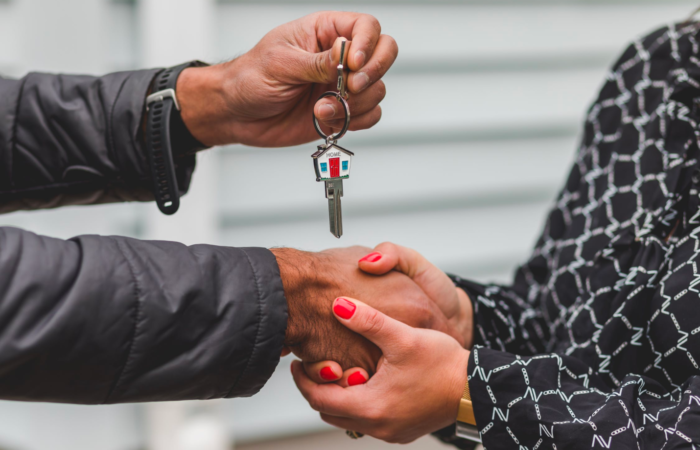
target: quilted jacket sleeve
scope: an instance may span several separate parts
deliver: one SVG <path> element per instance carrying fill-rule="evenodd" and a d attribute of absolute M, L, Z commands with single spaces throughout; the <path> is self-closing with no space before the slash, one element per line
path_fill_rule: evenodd
<path fill-rule="evenodd" d="M 250 396 L 257 392 L 271 375 L 279 361 L 285 335 L 287 307 L 276 259 L 269 250 L 256 248 L 231 248 L 203 245 L 187 246 L 173 242 L 143 241 L 120 237 L 80 236 L 66 241 L 41 236 L 14 228 L 0 227 L 0 399 L 94 404 Z"/>
<path fill-rule="evenodd" d="M 142 142 L 142 123 L 146 94 L 158 69 L 108 74 L 102 77 L 32 73 L 18 80 L 0 78 L 0 213 L 79 204 L 91 204 L 124 201 L 148 201 L 153 199 L 148 163 Z M 187 191 L 195 163 L 195 157 L 191 155 L 175 158 L 178 184 L 182 193 Z"/>

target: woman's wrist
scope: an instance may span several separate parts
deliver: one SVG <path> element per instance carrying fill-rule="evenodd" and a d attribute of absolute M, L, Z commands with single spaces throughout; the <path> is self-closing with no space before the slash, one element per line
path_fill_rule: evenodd
<path fill-rule="evenodd" d="M 463 349 L 458 354 L 454 375 L 454 381 L 451 386 L 449 399 L 450 423 L 454 423 L 460 412 L 461 401 L 463 397 L 464 390 L 468 379 L 468 364 L 470 356 L 470 351 Z"/>
<path fill-rule="evenodd" d="M 460 322 L 461 322 L 462 334 L 464 337 L 464 348 L 470 351 L 473 345 L 474 322 L 473 305 L 470 298 L 466 292 L 466 291 L 459 287 L 456 288 L 459 302 L 461 306 L 462 316 Z"/>

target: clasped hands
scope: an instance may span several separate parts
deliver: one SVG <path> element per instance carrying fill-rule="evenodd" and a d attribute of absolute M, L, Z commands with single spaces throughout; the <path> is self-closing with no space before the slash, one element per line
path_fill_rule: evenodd
<path fill-rule="evenodd" d="M 310 253 L 289 249 L 275 249 L 290 313 L 284 347 L 305 361 L 293 363 L 294 378 L 302 393 L 326 422 L 392 442 L 408 442 L 454 422 L 467 375 L 466 370 L 472 336 L 471 304 L 465 293 L 453 285 L 449 278 L 414 251 L 384 243 L 371 252 L 359 247 Z M 317 138 L 311 120 L 311 110 L 325 128 L 340 129 L 344 113 L 334 98 L 317 99 L 323 91 L 335 90 L 341 39 L 351 40 L 347 58 L 349 101 L 351 113 L 350 131 L 373 127 L 381 118 L 380 103 L 387 93 L 382 78 L 398 56 L 398 46 L 390 36 L 382 34 L 378 20 L 370 15 L 344 12 L 319 12 L 275 28 L 248 52 L 232 61 L 207 67 L 185 69 L 178 79 L 177 90 L 183 121 L 194 137 L 208 146 L 238 143 L 261 147 L 282 147 L 310 142 Z"/>
<path fill-rule="evenodd" d="M 304 396 L 327 423 L 366 434 L 390 442 L 405 443 L 454 423 L 467 376 L 468 349 L 472 344 L 472 309 L 470 300 L 464 291 L 456 287 L 446 275 L 415 251 L 385 242 L 372 250 L 361 247 L 328 250 L 320 253 L 307 253 L 291 249 L 273 249 L 279 264 L 289 308 L 289 317 L 284 353 L 292 352 L 302 360 L 293 362 L 292 369 L 295 382 Z"/>

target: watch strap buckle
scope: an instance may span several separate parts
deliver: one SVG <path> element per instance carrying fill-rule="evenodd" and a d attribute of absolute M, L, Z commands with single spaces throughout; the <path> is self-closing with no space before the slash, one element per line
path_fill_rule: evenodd
<path fill-rule="evenodd" d="M 174 89 L 164 89 L 147 96 L 146 101 L 146 110 L 148 111 L 151 104 L 164 101 L 166 98 L 170 98 L 173 100 L 175 108 L 180 112 L 180 106 Z"/>

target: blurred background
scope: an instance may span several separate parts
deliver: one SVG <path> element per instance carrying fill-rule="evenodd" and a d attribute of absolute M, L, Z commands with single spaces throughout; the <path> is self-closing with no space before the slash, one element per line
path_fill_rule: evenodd
<path fill-rule="evenodd" d="M 113 71 L 175 64 L 188 60 L 225 61 L 245 52 L 273 27 L 320 9 L 357 10 L 375 15 L 400 45 L 400 57 L 386 78 L 388 91 L 381 123 L 372 130 L 349 134 L 341 143 L 355 153 L 352 178 L 345 182 L 344 235 L 339 242 L 328 231 L 327 209 L 322 184 L 315 182 L 311 159 L 316 143 L 287 149 L 220 148 L 200 154 L 193 188 L 174 217 L 161 216 L 154 204 L 125 204 L 0 215 L 0 225 L 12 225 L 64 239 L 79 234 L 113 234 L 235 246 L 289 246 L 309 250 L 358 244 L 373 246 L 387 239 L 419 250 L 441 268 L 476 280 L 507 282 L 515 265 L 526 258 L 574 155 L 582 119 L 610 65 L 628 42 L 659 26 L 686 18 L 700 1 L 660 0 L 109 0 L 0 0 L 0 74 L 17 77 L 31 71 L 101 74 Z M 249 399 L 94 407 L 0 402 L 0 448 L 10 450 L 190 450 L 257 449 L 386 448 L 386 444 L 367 438 L 355 443 L 322 423 L 293 387 L 287 357 L 259 395 Z M 414 449 L 444 448 L 429 436 L 408 447 Z"/>

